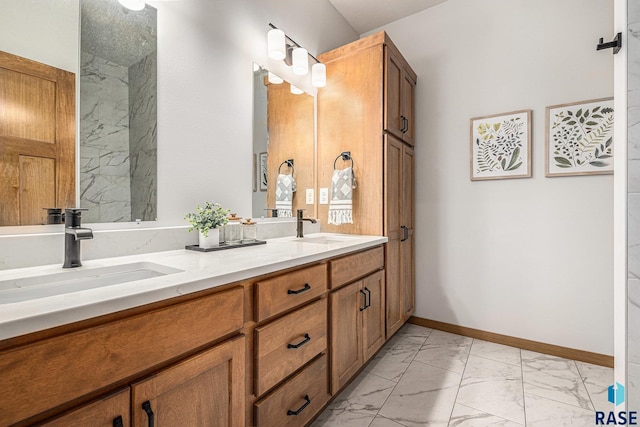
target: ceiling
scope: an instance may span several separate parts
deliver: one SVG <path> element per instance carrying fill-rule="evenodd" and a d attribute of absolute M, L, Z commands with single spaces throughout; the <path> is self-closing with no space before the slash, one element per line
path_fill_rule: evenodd
<path fill-rule="evenodd" d="M 333 5 L 345 18 L 356 31 L 360 34 L 364 33 L 389 23 L 442 3 L 447 0 L 329 0 Z"/>

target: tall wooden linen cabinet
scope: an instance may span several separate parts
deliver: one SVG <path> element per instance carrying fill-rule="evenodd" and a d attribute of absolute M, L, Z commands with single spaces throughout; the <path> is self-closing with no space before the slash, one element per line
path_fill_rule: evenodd
<path fill-rule="evenodd" d="M 417 76 L 385 32 L 380 32 L 323 54 L 318 59 L 327 66 L 327 86 L 318 91 L 318 187 L 331 188 L 332 170 L 350 166 L 350 162 L 337 157 L 344 151 L 349 151 L 353 160 L 357 186 L 353 193 L 353 206 L 354 224 L 338 225 L 327 225 L 325 229 L 330 232 L 379 235 L 387 236 L 389 240 L 385 248 L 386 294 L 386 332 L 387 338 L 397 331 L 414 312 L 414 154 L 415 136 L 414 91 Z M 319 217 L 323 224 L 327 224 L 328 205 L 319 205 Z"/>

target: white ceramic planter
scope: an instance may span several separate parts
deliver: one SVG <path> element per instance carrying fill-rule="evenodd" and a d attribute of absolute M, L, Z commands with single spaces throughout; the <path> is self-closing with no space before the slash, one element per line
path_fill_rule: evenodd
<path fill-rule="evenodd" d="M 218 228 L 209 230 L 208 235 L 205 237 L 202 232 L 199 232 L 199 247 L 205 249 L 219 246 L 220 241 L 219 230 Z"/>

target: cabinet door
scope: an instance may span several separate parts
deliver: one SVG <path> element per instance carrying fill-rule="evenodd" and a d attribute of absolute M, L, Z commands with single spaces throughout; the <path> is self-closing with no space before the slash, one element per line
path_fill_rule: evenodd
<path fill-rule="evenodd" d="M 402 188 L 403 193 L 402 198 L 402 218 L 403 225 L 407 227 L 406 240 L 400 242 L 400 267 L 401 309 L 403 322 L 407 320 L 413 313 L 415 304 L 414 253 L 415 238 L 414 232 L 414 151 L 409 147 L 404 145 L 403 149 L 402 172 L 402 179 L 403 183 Z"/>
<path fill-rule="evenodd" d="M 384 300 L 385 286 L 384 271 L 379 271 L 363 279 L 362 283 L 363 289 L 367 295 L 368 304 L 366 309 L 362 311 L 363 335 L 363 356 L 365 362 L 372 357 L 383 344 L 385 340 L 385 307 Z"/>
<path fill-rule="evenodd" d="M 363 364 L 362 347 L 362 328 L 360 311 L 364 306 L 364 294 L 360 292 L 363 281 L 359 281 L 330 293 L 331 327 L 331 389 L 333 395 L 354 375 Z"/>
<path fill-rule="evenodd" d="M 132 386 L 132 417 L 134 426 L 140 427 L 153 425 L 152 418 L 157 426 L 231 426 L 244 427 L 245 365 L 245 337 L 241 336 L 202 352 L 159 372 L 151 377 Z"/>
<path fill-rule="evenodd" d="M 384 129 L 400 138 L 403 138 L 403 127 L 404 127 L 401 97 L 403 85 L 403 67 L 401 62 L 389 48 L 385 47 L 385 66 L 384 70 L 385 74 L 384 85 L 385 104 L 384 109 Z"/>
<path fill-rule="evenodd" d="M 96 427 L 126 427 L 130 426 L 129 414 L 130 412 L 130 390 L 127 386 L 127 388 L 70 412 L 60 417 L 43 424 L 46 427 L 64 427 L 73 426 Z"/>
<path fill-rule="evenodd" d="M 402 137 L 405 142 L 413 146 L 414 142 L 415 127 L 414 120 L 415 116 L 414 97 L 415 82 L 411 76 L 407 72 L 403 70 L 401 84 L 401 113 L 406 119 L 404 132 Z"/>
<path fill-rule="evenodd" d="M 401 269 L 400 247 L 404 232 L 402 228 L 405 213 L 402 208 L 403 198 L 403 185 L 402 168 L 404 144 L 397 138 L 387 133 L 385 137 L 385 190 L 384 194 L 385 234 L 388 238 L 386 246 L 386 326 L 387 338 L 402 326 L 401 279 Z"/>

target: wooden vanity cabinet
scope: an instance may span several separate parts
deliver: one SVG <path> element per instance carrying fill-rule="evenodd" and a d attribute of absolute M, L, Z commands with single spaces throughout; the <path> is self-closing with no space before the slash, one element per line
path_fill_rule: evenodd
<path fill-rule="evenodd" d="M 385 341 L 385 270 L 383 270 L 383 261 L 380 257 L 380 264 L 370 264 L 370 271 L 360 272 L 368 275 L 347 285 L 343 282 L 332 281 L 332 291 L 329 296 L 330 312 L 330 332 L 331 341 L 330 345 L 331 365 L 331 394 L 337 393 L 379 349 Z M 344 257 L 331 262 L 332 272 L 334 264 L 338 266 L 337 270 L 340 271 L 340 266 L 350 264 L 356 266 L 356 262 L 364 257 L 375 260 L 377 252 L 380 248 L 375 249 Z M 334 277 L 344 277 L 340 274 Z"/>
<path fill-rule="evenodd" d="M 394 334 L 409 318 L 413 312 L 415 303 L 414 290 L 414 164 L 413 149 L 389 133 L 384 136 L 387 173 L 384 180 L 386 212 L 384 217 L 388 240 L 386 245 L 387 275 L 386 328 L 388 337 Z"/>
<path fill-rule="evenodd" d="M 213 347 L 161 371 L 152 376 L 132 385 L 131 392 L 133 427 L 151 426 L 155 423 L 164 426 L 191 426 L 244 427 L 244 400 L 245 340 L 244 336 L 240 336 Z"/>
<path fill-rule="evenodd" d="M 384 51 L 384 92 L 385 96 L 384 129 L 410 145 L 414 145 L 415 124 L 414 123 L 414 90 L 416 82 L 415 75 L 400 54 L 393 48 L 386 48 Z"/>
<path fill-rule="evenodd" d="M 103 427 L 127 427 L 131 426 L 130 419 L 130 390 L 128 386 L 127 388 L 116 392 L 103 398 L 74 410 L 62 416 L 44 423 L 42 427 L 59 427 L 80 426 Z"/>
<path fill-rule="evenodd" d="M 414 311 L 414 166 L 415 122 L 414 99 L 416 75 L 386 33 L 380 32 L 322 54 L 318 58 L 327 66 L 327 85 L 318 92 L 318 187 L 330 187 L 335 158 L 342 152 L 349 151 L 354 161 L 357 188 L 353 192 L 353 224 L 324 226 L 323 231 L 331 232 L 388 236 L 389 241 L 385 246 L 386 290 L 386 337 L 393 335 Z M 319 218 L 325 225 L 328 217 L 328 205 L 318 205 Z M 336 168 L 343 168 L 351 164 L 338 159 Z"/>

